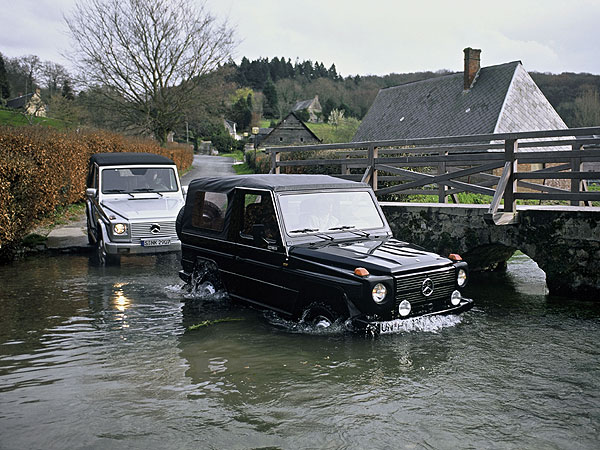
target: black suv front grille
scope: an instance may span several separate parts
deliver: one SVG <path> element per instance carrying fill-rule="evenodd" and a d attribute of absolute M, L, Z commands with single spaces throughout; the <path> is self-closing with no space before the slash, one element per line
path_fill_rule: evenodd
<path fill-rule="evenodd" d="M 412 306 L 412 312 L 426 313 L 432 312 L 449 301 L 451 294 L 455 288 L 455 281 L 456 279 L 454 266 L 444 267 L 444 268 L 427 271 L 405 275 L 394 276 L 396 288 L 395 309 L 394 316 L 398 316 L 398 305 L 404 300 L 408 300 Z M 433 292 L 428 296 L 424 295 L 423 290 L 424 282 L 429 278 L 433 284 Z"/>

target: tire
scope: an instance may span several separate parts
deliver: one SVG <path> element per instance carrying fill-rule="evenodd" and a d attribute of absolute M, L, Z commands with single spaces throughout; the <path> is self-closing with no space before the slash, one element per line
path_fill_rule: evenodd
<path fill-rule="evenodd" d="M 219 276 L 217 267 L 207 263 L 196 264 L 196 265 L 192 273 L 191 286 L 192 292 L 197 292 L 200 287 L 203 287 L 205 295 L 213 295 L 224 289 L 223 283 L 221 281 Z"/>
<path fill-rule="evenodd" d="M 186 206 L 182 207 L 178 213 L 175 224 L 176 229 L 176 233 L 179 239 L 181 240 L 182 227 L 183 223 L 183 216 L 185 207 Z"/>
<path fill-rule="evenodd" d="M 326 329 L 332 326 L 335 321 L 340 317 L 329 305 L 320 302 L 316 302 L 309 305 L 309 306 L 304 312 L 300 321 L 320 329 Z"/>
<path fill-rule="evenodd" d="M 100 266 L 113 265 L 118 265 L 120 262 L 120 257 L 117 255 L 108 255 L 104 247 L 104 241 L 101 235 L 99 230 L 96 240 L 96 260 Z"/>

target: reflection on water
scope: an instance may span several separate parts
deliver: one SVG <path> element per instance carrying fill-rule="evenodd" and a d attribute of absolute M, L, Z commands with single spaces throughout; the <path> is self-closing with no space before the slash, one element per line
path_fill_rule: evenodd
<path fill-rule="evenodd" d="M 600 352 L 596 344 L 600 329 L 600 305 L 547 295 L 542 272 L 525 255 L 512 258 L 508 272 L 484 274 L 469 286 L 467 294 L 476 300 L 476 307 L 464 316 L 411 321 L 403 332 L 372 339 L 346 332 L 342 323 L 325 332 L 231 303 L 226 298 L 187 292 L 177 278 L 179 264 L 175 255 L 155 257 L 124 258 L 120 267 L 99 268 L 80 256 L 28 259 L 0 269 L 0 448 L 441 448 L 596 448 L 600 435 Z M 182 300 L 195 297 L 194 307 L 182 307 Z"/>

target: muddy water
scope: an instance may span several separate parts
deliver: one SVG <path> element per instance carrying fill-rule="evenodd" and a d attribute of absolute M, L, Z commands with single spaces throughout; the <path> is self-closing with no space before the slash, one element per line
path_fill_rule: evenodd
<path fill-rule="evenodd" d="M 600 305 L 579 300 L 547 297 L 543 274 L 531 260 L 521 256 L 512 259 L 507 274 L 489 274 L 470 285 L 468 294 L 477 300 L 476 308 L 462 316 L 411 322 L 402 333 L 372 339 L 345 333 L 339 328 L 323 333 L 214 298 L 201 299 L 198 311 L 181 308 L 186 294 L 177 278 L 178 262 L 175 255 L 124 259 L 120 267 L 98 268 L 81 255 L 28 259 L 0 269 L 0 449 L 108 448 L 213 449 L 282 448 L 410 448 L 543 448 L 596 449 L 600 440 Z"/>

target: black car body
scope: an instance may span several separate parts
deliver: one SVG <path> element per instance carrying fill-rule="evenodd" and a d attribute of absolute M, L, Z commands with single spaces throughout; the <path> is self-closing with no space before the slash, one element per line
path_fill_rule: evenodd
<path fill-rule="evenodd" d="M 172 160 L 158 154 L 117 152 L 118 153 L 99 153 L 91 156 L 88 170 L 86 196 L 87 231 L 90 244 L 95 245 L 99 260 L 103 263 L 110 259 L 117 260 L 120 255 L 156 253 L 180 250 L 180 243 L 175 230 L 176 217 L 184 202 L 183 190 L 179 180 L 177 168 Z"/>
<path fill-rule="evenodd" d="M 340 318 L 355 327 L 379 332 L 394 331 L 404 319 L 425 315 L 459 313 L 472 307 L 472 300 L 462 297 L 460 290 L 466 285 L 467 263 L 454 261 L 393 238 L 388 224 L 371 188 L 367 184 L 348 181 L 324 175 L 246 175 L 197 179 L 190 183 L 186 202 L 177 219 L 177 231 L 182 244 L 182 269 L 179 276 L 189 284 L 207 283 L 214 288 L 225 287 L 231 297 L 278 313 L 291 318 L 300 318 L 325 326 Z"/>

